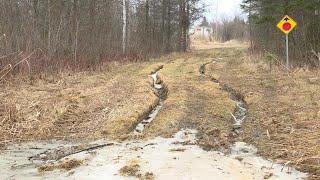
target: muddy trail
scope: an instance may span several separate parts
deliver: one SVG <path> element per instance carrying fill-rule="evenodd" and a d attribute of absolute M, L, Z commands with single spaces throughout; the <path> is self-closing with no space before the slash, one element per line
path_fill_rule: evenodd
<path fill-rule="evenodd" d="M 161 66 L 150 74 L 152 81 L 151 85 L 154 92 L 158 99 L 154 105 L 144 114 L 139 119 L 130 133 L 134 138 L 128 138 L 122 141 L 100 140 L 84 144 L 61 141 L 31 142 L 8 146 L 6 150 L 0 152 L 0 167 L 3 171 L 0 175 L 0 179 L 120 179 L 231 179 L 301 179 L 307 177 L 307 174 L 301 173 L 290 167 L 281 164 L 277 164 L 258 156 L 256 148 L 243 142 L 237 142 L 230 146 L 228 153 L 217 151 L 206 151 L 199 146 L 198 130 L 192 129 L 181 129 L 168 138 L 158 137 L 147 139 L 143 139 L 137 138 L 150 128 L 151 125 L 157 125 L 158 117 L 160 113 L 166 113 L 165 108 L 169 102 L 167 81 L 164 81 L 161 77 L 167 74 L 163 74 L 159 75 L 159 71 L 167 67 Z M 230 87 L 215 79 L 206 75 L 206 64 L 201 65 L 200 70 L 201 75 L 205 76 L 215 83 L 218 83 L 221 89 L 228 92 L 230 97 L 236 105 L 234 112 L 230 112 L 234 120 L 234 126 L 233 130 L 236 134 L 240 133 L 241 125 L 245 120 L 247 114 L 248 108 L 243 96 Z M 174 91 L 170 87 L 170 92 Z"/>

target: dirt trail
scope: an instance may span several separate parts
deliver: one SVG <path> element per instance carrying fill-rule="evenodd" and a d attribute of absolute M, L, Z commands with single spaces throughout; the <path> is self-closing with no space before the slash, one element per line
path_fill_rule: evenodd
<path fill-rule="evenodd" d="M 134 82 L 127 86 L 128 80 L 122 79 L 120 98 L 123 98 L 138 86 L 139 90 L 132 93 L 129 102 L 118 99 L 119 103 L 111 106 L 105 102 L 99 106 L 99 115 L 95 127 L 101 126 L 102 132 L 94 132 L 104 134 L 106 138 L 88 143 L 81 143 L 51 140 L 43 142 L 35 141 L 19 144 L 12 144 L 0 153 L 0 169 L 4 171 L 0 175 L 0 179 L 119 179 L 246 179 L 301 179 L 307 177 L 307 175 L 287 166 L 275 163 L 258 156 L 256 148 L 243 142 L 234 142 L 236 134 L 240 133 L 239 128 L 245 120 L 248 112 L 247 105 L 242 95 L 219 79 L 206 73 L 207 58 L 212 58 L 213 54 L 198 51 L 191 54 L 175 55 L 173 59 L 159 62 L 155 61 L 141 66 L 138 75 L 134 75 L 129 79 Z M 100 92 L 106 97 L 110 95 L 116 96 L 115 91 L 109 92 L 103 85 L 94 97 L 97 101 Z M 148 88 L 147 77 L 151 70 L 152 86 Z M 125 75 L 135 74 L 135 68 Z M 85 101 L 82 105 L 88 103 L 93 106 L 94 102 Z M 85 118 L 87 125 L 91 123 L 90 119 Z M 110 87 L 115 86 L 116 82 L 110 82 Z M 135 97 L 139 102 L 138 106 L 134 103 Z M 165 67 L 158 69 L 154 72 L 154 67 Z M 100 114 L 100 110 L 104 112 L 105 117 Z M 163 62 L 165 66 L 158 66 Z M 66 117 L 62 119 L 75 119 Z"/>

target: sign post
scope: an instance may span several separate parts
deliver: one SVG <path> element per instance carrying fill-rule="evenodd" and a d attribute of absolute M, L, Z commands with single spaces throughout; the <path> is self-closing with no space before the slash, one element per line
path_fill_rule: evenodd
<path fill-rule="evenodd" d="M 288 71 L 289 69 L 289 36 L 290 35 L 286 34 L 286 67 Z"/>
<path fill-rule="evenodd" d="M 290 64 L 289 63 L 289 34 L 297 25 L 297 24 L 292 18 L 287 15 L 277 24 L 277 26 L 284 34 L 285 32 L 286 38 L 286 67 L 289 71 Z"/>

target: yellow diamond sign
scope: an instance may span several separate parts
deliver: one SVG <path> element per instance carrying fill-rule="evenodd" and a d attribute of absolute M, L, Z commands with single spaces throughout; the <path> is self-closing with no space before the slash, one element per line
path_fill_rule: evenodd
<path fill-rule="evenodd" d="M 287 15 L 278 23 L 277 27 L 280 29 L 280 30 L 286 34 L 289 34 L 297 25 L 297 24 L 292 18 Z"/>

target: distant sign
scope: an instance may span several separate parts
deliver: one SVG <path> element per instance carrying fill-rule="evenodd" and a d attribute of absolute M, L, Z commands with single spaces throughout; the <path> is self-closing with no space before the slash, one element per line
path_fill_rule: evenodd
<path fill-rule="evenodd" d="M 292 18 L 287 15 L 277 24 L 277 26 L 280 30 L 286 34 L 289 34 L 297 25 L 297 24 Z"/>

